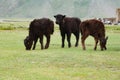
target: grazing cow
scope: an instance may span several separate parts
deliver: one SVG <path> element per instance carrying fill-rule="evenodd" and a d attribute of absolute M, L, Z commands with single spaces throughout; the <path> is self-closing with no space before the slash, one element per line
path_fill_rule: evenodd
<path fill-rule="evenodd" d="M 51 20 L 47 18 L 43 18 L 41 19 L 37 19 L 33 20 L 30 24 L 29 31 L 29 36 L 27 36 L 24 40 L 24 44 L 26 48 L 26 50 L 30 50 L 32 46 L 32 45 L 34 41 L 33 49 L 34 51 L 36 44 L 36 43 L 38 39 L 39 38 L 40 38 L 41 48 L 42 49 L 44 49 L 43 42 L 43 36 L 45 35 L 47 39 L 46 46 L 45 44 L 45 48 L 46 50 L 49 46 L 50 40 L 50 35 L 53 34 L 54 30 L 54 22 Z"/>
<path fill-rule="evenodd" d="M 77 47 L 78 46 L 79 36 L 80 31 L 79 26 L 79 25 L 81 22 L 82 21 L 78 18 L 73 18 L 75 17 L 69 18 L 71 17 L 67 17 L 64 15 L 59 14 L 54 16 L 56 20 L 56 24 L 60 25 L 59 26 L 60 31 L 62 38 L 62 48 L 64 48 L 64 45 L 65 35 L 67 35 L 68 46 L 70 49 L 71 45 L 70 39 L 71 37 L 71 33 L 73 33 L 74 34 L 76 38 L 76 42 L 75 47 Z"/>
<path fill-rule="evenodd" d="M 95 41 L 95 45 L 94 50 L 96 50 L 98 41 L 100 41 L 100 45 L 101 49 L 102 50 L 106 49 L 105 50 L 107 49 L 106 46 L 107 41 L 108 37 L 105 38 L 105 29 L 104 24 L 100 21 L 93 19 L 84 21 L 80 24 L 80 28 L 82 36 L 81 39 L 83 50 L 87 49 L 85 47 L 85 40 L 89 35 L 93 36 Z"/>

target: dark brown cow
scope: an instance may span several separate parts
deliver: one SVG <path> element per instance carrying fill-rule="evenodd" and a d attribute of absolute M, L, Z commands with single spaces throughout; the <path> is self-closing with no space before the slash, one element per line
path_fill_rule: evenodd
<path fill-rule="evenodd" d="M 29 31 L 29 36 L 26 37 L 24 41 L 24 44 L 26 48 L 26 50 L 30 50 L 32 46 L 32 45 L 34 41 L 33 49 L 34 51 L 36 44 L 36 43 L 38 39 L 39 38 L 40 38 L 41 48 L 42 49 L 44 49 L 43 42 L 43 36 L 45 35 L 47 39 L 46 46 L 45 44 L 45 48 L 46 50 L 49 46 L 50 40 L 50 35 L 53 34 L 54 30 L 54 22 L 51 20 L 47 18 L 43 18 L 41 19 L 37 19 L 33 20 L 30 24 Z"/>
<path fill-rule="evenodd" d="M 100 41 L 100 45 L 101 49 L 102 50 L 106 49 L 105 50 L 107 49 L 106 46 L 107 41 L 108 37 L 105 38 L 105 29 L 104 24 L 100 21 L 93 19 L 89 20 L 87 20 L 82 22 L 80 25 L 81 35 L 82 33 L 81 41 L 83 49 L 83 50 L 87 49 L 85 47 L 85 39 L 90 35 L 94 37 L 95 41 L 95 45 L 94 50 L 96 50 L 98 41 Z"/>
<path fill-rule="evenodd" d="M 81 22 L 81 20 L 77 18 L 75 18 L 71 17 L 73 18 L 67 17 L 64 15 L 59 14 L 54 16 L 56 20 L 56 24 L 60 25 L 59 26 L 60 32 L 61 32 L 62 40 L 62 48 L 64 48 L 64 45 L 65 35 L 67 35 L 68 47 L 71 47 L 71 41 L 70 43 L 71 33 L 73 33 L 74 34 L 76 38 L 76 42 L 75 46 L 77 47 L 78 46 L 79 36 L 80 31 L 79 26 L 79 25 Z"/>

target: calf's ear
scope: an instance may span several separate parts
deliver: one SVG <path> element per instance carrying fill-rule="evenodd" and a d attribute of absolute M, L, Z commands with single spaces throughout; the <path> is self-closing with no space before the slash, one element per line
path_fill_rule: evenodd
<path fill-rule="evenodd" d="M 29 36 L 26 36 L 26 40 L 29 40 Z"/>
<path fill-rule="evenodd" d="M 104 39 L 108 40 L 108 36 Z"/>
<path fill-rule="evenodd" d="M 56 15 L 53 16 L 56 18 Z"/>
<path fill-rule="evenodd" d="M 63 18 L 67 17 L 65 16 L 67 15 L 63 15 Z"/>

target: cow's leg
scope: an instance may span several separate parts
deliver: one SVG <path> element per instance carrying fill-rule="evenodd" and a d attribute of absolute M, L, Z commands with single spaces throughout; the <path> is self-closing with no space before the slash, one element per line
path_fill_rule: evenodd
<path fill-rule="evenodd" d="M 65 38 L 65 33 L 63 33 L 62 35 L 61 33 L 62 39 L 62 48 L 64 48 L 64 44 Z"/>
<path fill-rule="evenodd" d="M 96 50 L 97 49 L 98 39 L 99 38 L 94 37 L 95 43 L 94 50 Z"/>
<path fill-rule="evenodd" d="M 105 39 L 106 44 L 107 42 L 108 38 L 108 35 Z M 107 50 L 107 48 L 105 44 L 104 49 Z"/>
<path fill-rule="evenodd" d="M 46 50 L 49 46 L 50 40 L 50 35 L 45 35 L 46 37 L 46 43 L 45 48 Z"/>
<path fill-rule="evenodd" d="M 43 46 L 43 35 L 41 35 L 40 38 L 41 49 L 45 48 Z"/>
<path fill-rule="evenodd" d="M 70 37 L 71 39 L 71 33 L 67 33 L 67 37 L 68 45 L 69 49 L 71 46 Z"/>
<path fill-rule="evenodd" d="M 100 48 L 101 46 L 101 51 L 103 51 L 103 47 L 101 45 Z"/>
<path fill-rule="evenodd" d="M 35 37 L 34 41 L 33 50 L 35 50 L 36 44 L 38 40 L 38 37 Z"/>
<path fill-rule="evenodd" d="M 85 44 L 85 40 L 88 36 L 88 34 L 84 34 L 83 36 L 82 34 L 81 41 L 83 50 L 86 50 Z"/>
<path fill-rule="evenodd" d="M 79 32 L 75 33 L 74 34 L 76 38 L 76 40 L 75 47 L 79 46 L 78 45 L 79 37 Z"/>

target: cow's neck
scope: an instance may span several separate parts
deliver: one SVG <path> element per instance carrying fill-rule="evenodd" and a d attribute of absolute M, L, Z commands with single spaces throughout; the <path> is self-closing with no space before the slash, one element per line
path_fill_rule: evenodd
<path fill-rule="evenodd" d="M 31 33 L 29 33 L 29 37 L 32 41 L 34 39 L 34 35 Z"/>
<path fill-rule="evenodd" d="M 59 26 L 59 28 L 60 30 L 64 28 L 64 23 L 60 23 Z"/>

